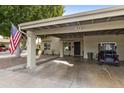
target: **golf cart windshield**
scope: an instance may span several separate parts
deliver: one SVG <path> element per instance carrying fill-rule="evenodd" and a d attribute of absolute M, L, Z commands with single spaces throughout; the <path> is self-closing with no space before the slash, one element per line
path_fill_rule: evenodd
<path fill-rule="evenodd" d="M 111 52 L 112 51 L 116 51 L 116 44 L 114 43 L 102 43 L 101 46 L 100 51 L 107 51 Z"/>

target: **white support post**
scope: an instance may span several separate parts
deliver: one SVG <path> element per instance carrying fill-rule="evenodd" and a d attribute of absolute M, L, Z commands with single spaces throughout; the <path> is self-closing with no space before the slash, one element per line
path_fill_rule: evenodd
<path fill-rule="evenodd" d="M 60 41 L 60 57 L 63 57 L 64 56 L 63 45 L 63 41 Z"/>
<path fill-rule="evenodd" d="M 27 68 L 31 69 L 36 67 L 36 37 L 31 31 L 27 31 L 28 36 L 27 41 Z"/>
<path fill-rule="evenodd" d="M 16 49 L 16 54 L 15 55 L 16 57 L 20 57 L 21 56 L 21 52 L 20 43 L 19 43 Z"/>

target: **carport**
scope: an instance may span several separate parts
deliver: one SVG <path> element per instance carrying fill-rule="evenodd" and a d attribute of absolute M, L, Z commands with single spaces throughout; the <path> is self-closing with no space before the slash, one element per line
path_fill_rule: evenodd
<path fill-rule="evenodd" d="M 82 56 L 85 58 L 86 58 L 87 50 L 88 52 L 91 48 L 89 47 L 89 50 L 87 46 L 90 46 L 91 43 L 87 43 L 89 42 L 93 42 L 90 40 L 93 40 L 94 36 L 98 36 L 98 38 L 94 39 L 95 41 L 99 39 L 101 39 L 102 41 L 101 35 L 103 36 L 105 35 L 106 40 L 109 40 L 110 38 L 110 41 L 116 39 L 114 40 L 119 40 L 116 42 L 121 42 L 121 49 L 118 51 L 124 51 L 123 46 L 124 45 L 122 41 L 124 40 L 124 38 L 122 38 L 124 33 L 124 6 L 116 6 L 118 7 L 114 7 L 102 9 L 86 12 L 75 14 L 71 15 L 63 16 L 52 18 L 41 20 L 23 23 L 19 24 L 20 27 L 22 31 L 26 31 L 28 35 L 27 41 L 28 39 L 27 54 L 28 52 L 27 59 L 27 68 L 32 68 L 36 67 L 36 58 L 35 60 L 36 54 L 36 50 L 35 52 L 36 46 L 35 42 L 36 36 L 41 36 L 43 39 L 45 35 L 46 36 L 52 36 L 59 37 L 60 39 L 60 57 L 62 57 L 64 56 L 63 49 L 63 43 L 64 41 L 73 40 L 80 41 L 81 45 L 80 52 L 80 56 Z M 113 38 L 112 40 L 110 35 L 114 35 L 111 37 Z M 95 51 L 96 51 L 95 47 L 94 50 Z M 91 39 L 88 39 L 89 38 Z M 123 54 L 122 55 L 123 57 Z"/>

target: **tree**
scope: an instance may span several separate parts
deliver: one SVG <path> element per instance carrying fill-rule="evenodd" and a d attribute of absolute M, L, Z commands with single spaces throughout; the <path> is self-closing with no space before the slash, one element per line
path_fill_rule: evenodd
<path fill-rule="evenodd" d="M 42 19 L 54 17 L 60 16 L 62 15 L 64 11 L 64 7 L 61 5 L 51 5 L 53 6 L 49 5 L 33 6 L 27 6 L 29 5 L 24 6 L 20 5 L 16 6 L 9 5 L 7 6 L 0 6 L 0 35 L 7 36 L 11 35 L 10 34 L 11 22 L 15 25 L 17 26 L 19 24 L 25 22 L 37 20 Z"/>

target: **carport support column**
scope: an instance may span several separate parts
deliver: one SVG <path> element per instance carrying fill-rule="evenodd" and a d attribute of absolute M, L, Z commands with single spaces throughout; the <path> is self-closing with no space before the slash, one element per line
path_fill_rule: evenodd
<path fill-rule="evenodd" d="M 63 45 L 63 41 L 60 41 L 60 57 L 63 57 L 64 55 L 64 54 L 63 47 L 64 49 Z"/>
<path fill-rule="evenodd" d="M 27 68 L 32 69 L 36 67 L 36 37 L 33 32 L 29 31 L 27 31 L 28 36 L 27 39 Z"/>

